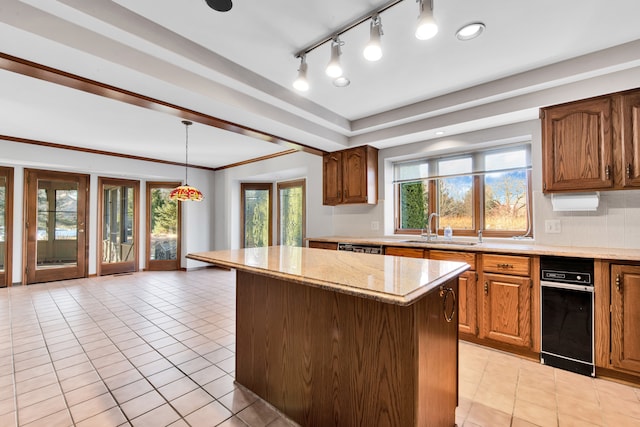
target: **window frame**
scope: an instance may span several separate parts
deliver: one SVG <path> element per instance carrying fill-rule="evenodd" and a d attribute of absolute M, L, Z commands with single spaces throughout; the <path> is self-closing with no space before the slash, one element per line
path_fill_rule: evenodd
<path fill-rule="evenodd" d="M 241 194 L 240 229 L 240 247 L 245 249 L 245 195 L 247 190 L 268 190 L 268 210 L 269 214 L 268 225 L 268 246 L 271 246 L 273 241 L 273 184 L 268 182 L 266 183 L 241 183 L 241 189 L 240 196 Z"/>
<path fill-rule="evenodd" d="M 448 155 L 423 158 L 424 162 L 429 164 L 429 171 L 434 171 L 434 176 L 418 178 L 412 181 L 408 180 L 403 182 L 414 182 L 421 181 L 428 186 L 427 190 L 429 194 L 426 217 L 428 213 L 439 212 L 439 196 L 438 181 L 447 176 L 437 176 L 437 161 L 466 157 L 471 157 L 474 166 L 469 174 L 473 179 L 472 189 L 473 207 L 472 211 L 473 228 L 468 230 L 460 229 L 454 229 L 454 236 L 477 236 L 479 231 L 483 232 L 483 237 L 511 237 L 516 236 L 533 237 L 532 181 L 531 176 L 531 166 L 525 166 L 519 169 L 525 170 L 526 174 L 525 178 L 527 187 L 525 196 L 527 205 L 527 229 L 523 231 L 519 230 L 486 230 L 484 214 L 485 199 L 484 176 L 492 171 L 477 170 L 476 164 L 480 163 L 484 166 L 484 156 L 489 153 L 493 153 L 501 151 L 507 152 L 521 147 L 525 149 L 529 158 L 531 154 L 531 142 L 506 146 L 489 148 L 467 153 L 452 153 Z M 420 235 L 426 229 L 401 229 L 401 207 L 400 192 L 401 182 L 394 182 L 394 234 Z M 437 221 L 433 221 L 430 232 L 444 235 L 444 225 Z M 400 164 L 405 162 L 398 162 L 394 165 L 394 169 Z M 420 161 L 420 159 L 414 159 L 410 162 Z"/>

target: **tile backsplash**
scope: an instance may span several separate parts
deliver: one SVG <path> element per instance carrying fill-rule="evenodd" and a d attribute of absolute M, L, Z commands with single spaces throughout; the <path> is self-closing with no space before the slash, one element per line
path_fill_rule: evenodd
<path fill-rule="evenodd" d="M 585 247 L 627 248 L 640 249 L 640 191 L 636 190 L 610 191 L 600 192 L 600 202 L 597 210 L 589 212 L 553 212 L 550 195 L 545 195 L 540 192 L 534 192 L 534 226 L 536 243 L 554 245 Z M 545 220 L 560 220 L 561 232 L 557 234 L 545 232 Z"/>

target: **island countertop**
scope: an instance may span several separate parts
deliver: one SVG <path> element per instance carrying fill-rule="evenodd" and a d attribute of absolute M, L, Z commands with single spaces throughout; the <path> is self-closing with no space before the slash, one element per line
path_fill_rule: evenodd
<path fill-rule="evenodd" d="M 269 247 L 214 251 L 187 254 L 187 258 L 221 266 L 254 273 L 370 299 L 403 306 L 411 304 L 442 284 L 468 270 L 470 266 L 465 263 L 357 253 L 332 251 L 302 247 L 273 246 Z"/>

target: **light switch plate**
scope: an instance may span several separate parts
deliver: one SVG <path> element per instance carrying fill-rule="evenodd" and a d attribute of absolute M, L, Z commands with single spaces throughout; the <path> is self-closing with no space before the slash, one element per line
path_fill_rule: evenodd
<path fill-rule="evenodd" d="M 545 233 L 552 234 L 557 234 L 561 233 L 561 221 L 559 220 L 545 220 Z"/>
<path fill-rule="evenodd" d="M 375 231 L 379 230 L 379 222 L 377 221 L 371 221 L 371 230 Z"/>

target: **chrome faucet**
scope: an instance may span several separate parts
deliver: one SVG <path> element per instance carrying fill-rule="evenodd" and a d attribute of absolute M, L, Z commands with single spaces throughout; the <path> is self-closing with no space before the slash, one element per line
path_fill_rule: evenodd
<path fill-rule="evenodd" d="M 428 217 L 427 224 L 426 233 L 425 233 L 423 228 L 422 238 L 426 238 L 427 242 L 429 242 L 436 239 L 437 237 L 437 233 L 432 233 L 431 230 L 431 222 L 434 216 L 439 218 L 439 214 L 435 212 L 432 212 Z"/>

